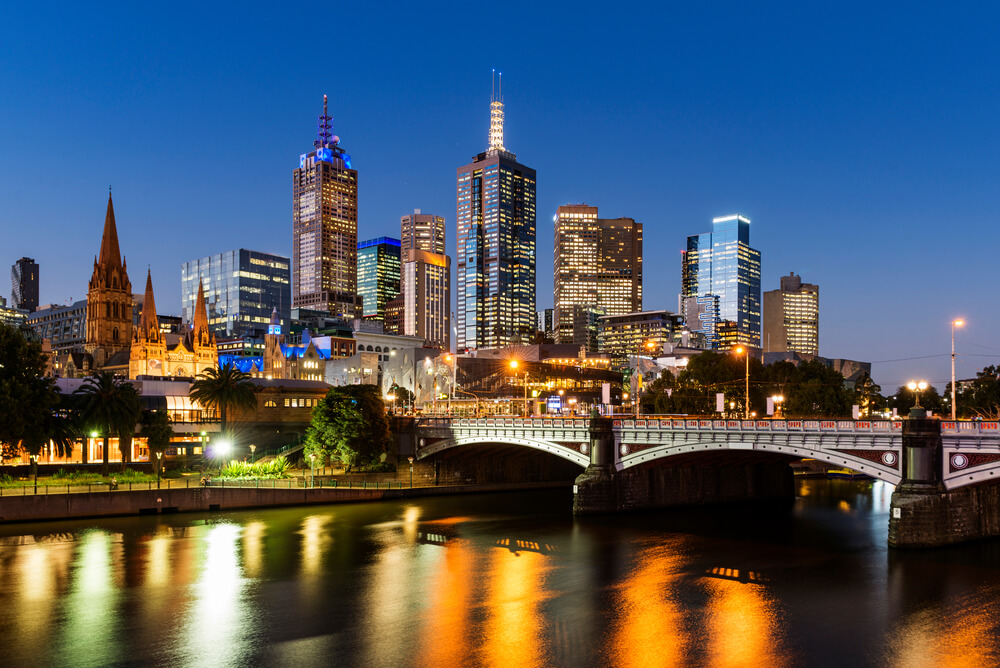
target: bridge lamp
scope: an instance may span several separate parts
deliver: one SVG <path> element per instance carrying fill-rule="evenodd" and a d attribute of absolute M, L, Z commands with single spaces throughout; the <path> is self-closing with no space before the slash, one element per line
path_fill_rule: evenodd
<path fill-rule="evenodd" d="M 951 327 L 951 421 L 956 420 L 956 389 L 955 366 L 955 328 L 964 326 L 964 321 L 961 319 L 952 320 Z"/>
<path fill-rule="evenodd" d="M 773 395 L 772 398 L 773 403 L 774 401 L 776 417 L 781 416 L 781 410 L 782 406 L 781 405 L 785 398 L 781 395 Z"/>
<path fill-rule="evenodd" d="M 922 381 L 910 381 L 907 385 L 908 389 L 915 393 L 916 402 L 911 412 L 923 410 L 919 402 L 919 394 L 929 386 L 925 381 L 921 380 Z"/>

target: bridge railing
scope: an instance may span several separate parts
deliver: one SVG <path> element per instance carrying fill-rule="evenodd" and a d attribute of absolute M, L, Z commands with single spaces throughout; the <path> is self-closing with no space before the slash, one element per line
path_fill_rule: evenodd
<path fill-rule="evenodd" d="M 589 419 L 578 417 L 535 417 L 529 418 L 503 417 L 475 418 L 421 418 L 418 422 L 419 427 L 437 428 L 471 427 L 518 428 L 565 429 L 589 429 Z"/>

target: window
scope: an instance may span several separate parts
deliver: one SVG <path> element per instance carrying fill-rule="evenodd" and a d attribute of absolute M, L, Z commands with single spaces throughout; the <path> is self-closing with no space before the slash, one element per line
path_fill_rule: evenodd
<path fill-rule="evenodd" d="M 274 399 L 269 399 L 265 401 L 264 406 L 270 408 L 277 407 L 277 403 Z"/>

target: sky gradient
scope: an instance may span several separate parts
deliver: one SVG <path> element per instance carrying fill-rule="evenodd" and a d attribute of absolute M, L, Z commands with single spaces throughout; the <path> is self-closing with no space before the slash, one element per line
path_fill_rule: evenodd
<path fill-rule="evenodd" d="M 0 231 L 0 268 L 28 255 L 40 264 L 42 304 L 83 299 L 99 245 L 108 187 L 112 184 L 120 241 L 137 292 L 150 266 L 159 310 L 179 315 L 181 262 L 240 247 L 291 255 L 291 176 L 300 154 L 311 149 L 324 92 L 329 95 L 334 128 L 359 173 L 359 239 L 399 235 L 399 217 L 415 208 L 447 218 L 449 255 L 455 249 L 455 171 L 486 146 L 491 68 L 503 71 L 507 148 L 538 172 L 538 308 L 552 307 L 552 217 L 560 203 L 597 204 L 603 217 L 630 216 L 645 225 L 645 308 L 677 310 L 681 252 L 687 235 L 710 231 L 712 217 L 738 212 L 751 218 L 751 245 L 762 252 L 762 290 L 776 289 L 781 275 L 793 271 L 820 287 L 820 354 L 876 362 L 873 375 L 886 393 L 912 377 L 947 383 L 950 321 L 963 316 L 968 325 L 958 333 L 958 377 L 1000 362 L 1000 313 L 996 308 L 1000 126 L 997 121 L 1000 53 L 994 46 L 998 9 L 843 3 L 815 8 L 796 3 L 684 3 L 615 10 L 601 4 L 514 3 L 500 5 L 426 4 L 283 7 L 249 4 L 231 10 L 196 4 L 87 6 L 12 4 L 0 22 Z"/>

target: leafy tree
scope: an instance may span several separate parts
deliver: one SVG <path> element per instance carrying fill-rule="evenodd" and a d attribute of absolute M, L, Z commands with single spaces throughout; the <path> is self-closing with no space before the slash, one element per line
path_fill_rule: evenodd
<path fill-rule="evenodd" d="M 854 390 L 854 404 L 859 405 L 859 412 L 862 417 L 868 417 L 884 408 L 885 404 L 885 399 L 881 394 L 881 387 L 875 383 L 867 372 L 866 372 L 855 381 Z"/>
<path fill-rule="evenodd" d="M 256 406 L 256 394 L 250 375 L 241 371 L 231 363 L 221 367 L 212 367 L 201 373 L 192 385 L 189 396 L 203 406 L 216 408 L 220 414 L 222 435 L 227 432 L 227 424 L 228 412 L 232 409 L 253 410 Z"/>
<path fill-rule="evenodd" d="M 1000 366 L 988 366 L 978 372 L 970 387 L 960 391 L 956 398 L 958 417 L 977 417 L 989 420 L 995 420 L 1000 419 Z M 945 394 L 950 397 L 950 382 Z"/>
<path fill-rule="evenodd" d="M 794 382 L 785 396 L 785 411 L 788 416 L 815 417 L 827 417 L 850 416 L 853 393 L 845 387 L 843 375 L 816 360 L 809 360 L 798 365 Z"/>
<path fill-rule="evenodd" d="M 31 457 L 32 474 L 37 482 L 37 458 L 46 445 L 51 446 L 51 453 L 59 457 L 65 457 L 72 454 L 74 444 L 80 436 L 76 415 L 71 411 L 69 398 L 60 396 L 58 405 L 52 410 L 46 411 L 41 422 L 36 429 L 26 436 L 21 443 L 22 447 Z"/>
<path fill-rule="evenodd" d="M 168 413 L 164 411 L 144 411 L 141 418 L 141 429 L 140 436 L 146 438 L 155 473 L 159 476 L 162 454 L 169 445 L 173 434 L 170 419 Z"/>
<path fill-rule="evenodd" d="M 40 346 L 37 342 L 28 342 L 18 330 L 0 323 L 0 442 L 6 446 L 5 451 L 34 446 L 42 436 L 53 410 L 60 400 L 52 379 L 44 377 L 45 359 Z"/>
<path fill-rule="evenodd" d="M 124 468 L 126 460 L 126 439 L 130 447 L 134 427 L 141 415 L 141 404 L 138 393 L 133 385 L 124 380 L 117 379 L 112 372 L 107 371 L 86 379 L 84 384 L 73 393 L 79 396 L 83 423 L 98 427 L 103 438 L 103 449 L 102 474 L 107 476 L 109 467 L 109 439 L 111 435 L 119 436 L 119 447 L 123 453 L 122 464 Z"/>
<path fill-rule="evenodd" d="M 394 401 L 396 407 L 412 406 L 414 401 L 414 394 L 409 390 L 394 383 L 390 388 L 388 393 L 394 395 L 395 399 Z M 389 402 L 391 406 L 393 402 Z"/>
<path fill-rule="evenodd" d="M 348 470 L 359 464 L 370 462 L 386 451 L 390 443 L 389 427 L 384 404 L 375 385 L 353 385 L 332 388 L 320 403 L 313 409 L 311 424 L 307 431 L 304 453 L 307 458 L 314 453 L 320 465 L 336 457 L 345 464 Z"/>

